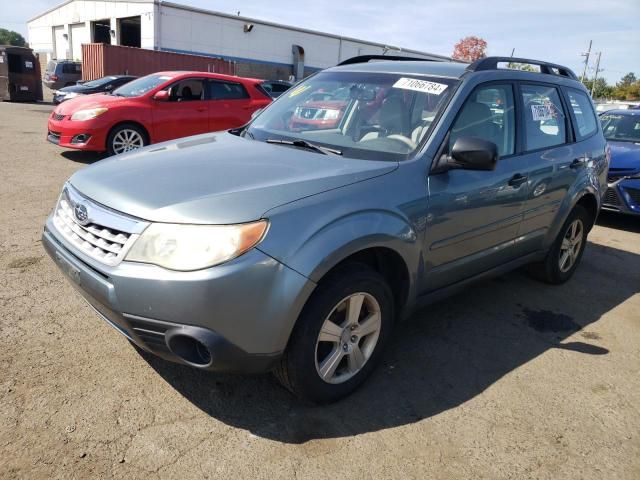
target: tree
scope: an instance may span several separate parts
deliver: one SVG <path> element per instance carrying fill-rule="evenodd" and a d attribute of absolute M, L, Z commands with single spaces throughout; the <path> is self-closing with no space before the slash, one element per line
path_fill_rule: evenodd
<path fill-rule="evenodd" d="M 614 88 L 606 83 L 606 78 L 601 77 L 596 80 L 595 85 L 593 89 L 593 99 L 607 98 L 611 98 L 614 94 Z M 583 82 L 588 91 L 591 92 L 593 84 L 593 79 L 585 79 Z"/>
<path fill-rule="evenodd" d="M 15 46 L 24 47 L 28 46 L 27 42 L 22 35 L 17 32 L 1 28 L 0 29 L 0 45 L 11 45 Z"/>
<path fill-rule="evenodd" d="M 474 36 L 469 36 L 460 40 L 459 42 L 455 44 L 452 58 L 469 62 L 472 62 L 486 56 L 487 42 L 482 38 Z"/>
<path fill-rule="evenodd" d="M 613 89 L 613 96 L 617 99 L 621 100 L 634 101 L 640 99 L 640 81 L 632 71 L 623 76 Z"/>
<path fill-rule="evenodd" d="M 532 72 L 539 72 L 539 69 L 534 68 L 532 65 L 524 63 L 520 63 L 510 62 L 506 65 L 507 68 L 512 69 L 525 71 Z"/>

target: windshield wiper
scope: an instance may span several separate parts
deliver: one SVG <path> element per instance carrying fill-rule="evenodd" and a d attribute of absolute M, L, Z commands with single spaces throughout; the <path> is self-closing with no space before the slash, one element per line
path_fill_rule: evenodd
<path fill-rule="evenodd" d="M 301 139 L 293 140 L 267 139 L 265 143 L 275 144 L 288 145 L 300 148 L 303 148 L 314 151 L 318 153 L 325 154 L 342 155 L 342 151 L 336 149 L 320 146 Z"/>

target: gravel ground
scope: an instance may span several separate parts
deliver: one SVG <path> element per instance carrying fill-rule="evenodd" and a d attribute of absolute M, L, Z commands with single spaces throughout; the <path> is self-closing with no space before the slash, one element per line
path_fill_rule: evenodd
<path fill-rule="evenodd" d="M 0 103 L 0 272 L 0 478 L 198 478 L 336 478 L 639 479 L 640 470 L 640 220 L 605 215 L 592 232 L 582 263 L 573 280 L 561 287 L 542 285 L 517 272 L 477 285 L 462 294 L 425 309 L 398 328 L 382 365 L 363 388 L 339 404 L 318 408 L 300 405 L 270 376 L 231 376 L 207 374 L 142 355 L 89 309 L 45 254 L 40 243 L 41 228 L 67 176 L 100 157 L 62 150 L 44 141 L 50 105 Z"/>

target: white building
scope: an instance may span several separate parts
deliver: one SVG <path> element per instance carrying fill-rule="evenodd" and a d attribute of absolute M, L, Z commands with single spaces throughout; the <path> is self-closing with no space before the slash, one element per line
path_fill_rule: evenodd
<path fill-rule="evenodd" d="M 301 68 L 301 62 L 308 71 L 325 68 L 357 55 L 378 54 L 406 55 L 434 59 L 448 59 L 447 57 L 319 32 L 244 17 L 225 14 L 157 0 L 70 0 L 39 15 L 28 21 L 28 42 L 35 52 L 46 55 L 47 59 L 81 59 L 83 43 L 106 43 L 183 53 L 191 53 L 222 58 L 251 66 L 256 70 L 242 73 L 264 74 L 270 68 Z"/>

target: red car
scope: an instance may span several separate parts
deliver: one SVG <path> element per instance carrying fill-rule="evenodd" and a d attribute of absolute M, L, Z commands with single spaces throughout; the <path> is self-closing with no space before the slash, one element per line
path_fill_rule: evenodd
<path fill-rule="evenodd" d="M 61 104 L 54 111 L 48 121 L 48 140 L 62 147 L 118 154 L 150 144 L 187 136 L 242 126 L 249 121 L 253 112 L 268 105 L 272 100 L 259 87 L 262 80 L 202 72 L 160 72 L 143 77 L 128 83 L 108 94 L 99 94 L 77 97 Z"/>

